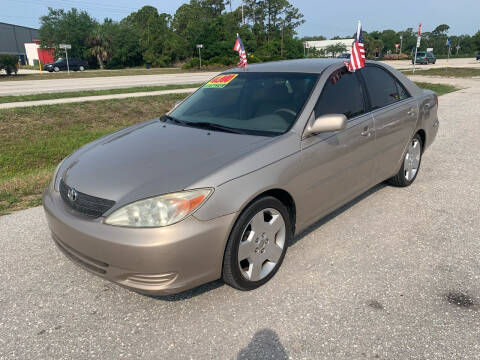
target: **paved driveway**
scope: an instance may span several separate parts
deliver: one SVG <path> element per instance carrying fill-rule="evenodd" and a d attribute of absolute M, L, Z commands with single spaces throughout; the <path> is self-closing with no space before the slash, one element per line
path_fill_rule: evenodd
<path fill-rule="evenodd" d="M 51 242 L 41 207 L 0 217 L 0 271 L 2 279 L 0 291 L 0 358 L 11 359 L 63 358 L 68 359 L 98 358 L 103 359 L 137 358 L 158 359 L 354 359 L 371 358 L 394 359 L 480 359 L 480 140 L 480 87 L 474 87 L 440 97 L 440 129 L 437 140 L 425 155 L 420 173 L 414 185 L 401 189 L 380 185 L 317 224 L 299 237 L 289 249 L 284 264 L 274 279 L 265 286 L 252 292 L 239 292 L 217 281 L 180 295 L 157 299 L 136 294 L 85 272 L 64 258 Z"/>

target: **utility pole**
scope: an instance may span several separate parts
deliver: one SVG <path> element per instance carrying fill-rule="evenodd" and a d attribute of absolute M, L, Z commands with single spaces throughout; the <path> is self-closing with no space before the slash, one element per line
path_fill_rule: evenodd
<path fill-rule="evenodd" d="M 242 15 L 242 25 L 245 25 L 244 12 L 244 0 L 242 0 L 242 5 L 241 9 Z"/>
<path fill-rule="evenodd" d="M 283 57 L 284 40 L 284 30 L 285 20 L 282 21 L 281 39 L 281 57 Z"/>
<path fill-rule="evenodd" d="M 415 73 L 416 67 L 416 63 L 418 48 L 420 47 L 421 41 L 421 24 L 419 24 L 417 34 L 417 41 L 415 50 L 415 54 L 413 64 L 413 73 Z"/>

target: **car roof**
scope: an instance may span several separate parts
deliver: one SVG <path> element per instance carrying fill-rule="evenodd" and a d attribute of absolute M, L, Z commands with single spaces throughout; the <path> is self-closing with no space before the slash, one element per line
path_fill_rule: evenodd
<path fill-rule="evenodd" d="M 343 64 L 343 59 L 332 58 L 320 59 L 311 59 L 306 59 L 286 60 L 270 62 L 250 64 L 244 69 L 236 68 L 227 70 L 226 72 L 237 72 L 241 71 L 250 72 L 279 72 L 302 73 L 320 73 L 329 66 L 336 64 Z"/>

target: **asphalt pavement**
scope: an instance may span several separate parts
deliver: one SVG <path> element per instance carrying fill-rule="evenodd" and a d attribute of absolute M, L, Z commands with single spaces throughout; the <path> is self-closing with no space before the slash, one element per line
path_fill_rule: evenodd
<path fill-rule="evenodd" d="M 0 96 L 58 92 L 73 91 L 99 90 L 145 86 L 150 86 L 174 84 L 189 84 L 206 82 L 219 73 L 217 72 L 196 72 L 169 74 L 121 76 L 95 77 L 97 71 L 91 71 L 92 77 L 86 78 L 56 79 L 54 78 L 56 74 L 51 74 L 53 79 L 39 80 L 11 81 L 0 81 Z M 422 65 L 418 65 L 416 68 L 420 70 L 432 68 L 439 68 L 447 66 L 454 67 L 459 67 L 480 68 L 480 62 L 472 58 L 461 58 L 457 59 L 450 59 L 448 63 L 446 59 L 438 59 L 436 64 Z M 400 60 L 396 61 L 386 61 L 387 64 L 398 69 L 412 69 L 411 60 Z M 22 72 L 34 73 L 37 70 L 22 70 Z"/>
<path fill-rule="evenodd" d="M 50 238 L 42 208 L 38 207 L 0 217 L 0 274 L 0 359 L 123 359 L 378 359 L 480 359 L 480 155 L 480 87 L 473 81 L 468 88 L 440 97 L 440 128 L 437 139 L 424 155 L 420 171 L 415 183 L 407 188 L 395 188 L 380 184 L 300 235 L 290 247 L 281 269 L 269 283 L 253 292 L 240 292 L 217 281 L 178 295 L 161 298 L 146 297 L 110 283 L 79 268 L 64 257 L 56 248 Z"/>
<path fill-rule="evenodd" d="M 206 82 L 219 73 L 217 72 L 191 72 L 187 73 L 164 74 L 150 75 L 135 75 L 81 78 L 71 78 L 38 80 L 4 81 L 0 81 L 0 96 L 15 95 L 23 95 L 39 93 L 64 92 L 94 90 L 99 90 L 134 87 L 185 84 L 190 84 Z"/>

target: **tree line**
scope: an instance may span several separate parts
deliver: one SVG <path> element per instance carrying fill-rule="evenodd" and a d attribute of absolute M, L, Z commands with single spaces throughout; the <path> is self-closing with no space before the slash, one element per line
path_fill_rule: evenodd
<path fill-rule="evenodd" d="M 64 54 L 58 47 L 59 42 L 72 44 L 71 55 L 95 62 L 101 67 L 114 68 L 147 64 L 154 66 L 169 66 L 187 62 L 187 66 L 196 66 L 198 62 L 196 44 L 203 44 L 202 55 L 206 64 L 231 65 L 238 62 L 238 55 L 232 51 L 237 32 L 239 33 L 248 53 L 250 62 L 297 58 L 303 55 L 302 41 L 295 37 L 297 28 L 304 22 L 302 14 L 286 0 L 246 0 L 242 14 L 242 8 L 232 9 L 230 0 L 192 0 L 187 4 L 181 5 L 173 15 L 158 12 L 155 7 L 145 6 L 118 22 L 107 18 L 100 24 L 85 11 L 56 9 L 49 8 L 48 14 L 41 17 L 40 38 L 42 47 L 54 47 L 58 57 Z"/>
<path fill-rule="evenodd" d="M 287 0 L 244 0 L 244 7 L 232 8 L 231 0 L 191 0 L 188 4 L 181 5 L 173 15 L 158 12 L 155 7 L 145 6 L 117 22 L 107 18 L 100 23 L 86 12 L 74 8 L 67 10 L 49 8 L 48 14 L 41 17 L 40 37 L 42 47 L 54 47 L 58 58 L 62 56 L 64 51 L 58 48 L 59 43 L 68 43 L 72 45 L 71 56 L 88 60 L 94 66 L 113 68 L 140 66 L 146 64 L 156 67 L 182 65 L 186 67 L 198 67 L 198 55 L 196 45 L 203 44 L 202 53 L 202 65 L 231 65 L 238 62 L 238 55 L 232 51 L 237 32 L 239 33 L 247 51 L 249 63 L 275 60 L 300 58 L 304 56 L 304 42 L 325 39 L 322 35 L 299 38 L 296 31 L 305 21 L 303 14 Z M 402 43 L 403 52 L 409 53 L 416 42 L 416 34 L 411 27 L 401 32 L 389 30 L 367 32 L 363 34 L 367 56 L 372 57 L 381 56 L 395 50 L 395 43 L 400 43 L 400 34 L 403 38 Z M 452 51 L 457 52 L 455 46 L 460 45 L 459 54 L 471 54 L 480 49 L 480 31 L 474 35 L 448 36 L 449 25 L 442 24 L 431 32 L 424 33 L 422 37 L 422 48 L 433 47 L 436 54 L 446 54 L 447 49 L 445 44 L 448 37 L 452 43 Z M 319 51 L 310 51 L 308 56 L 325 56 Z"/>

